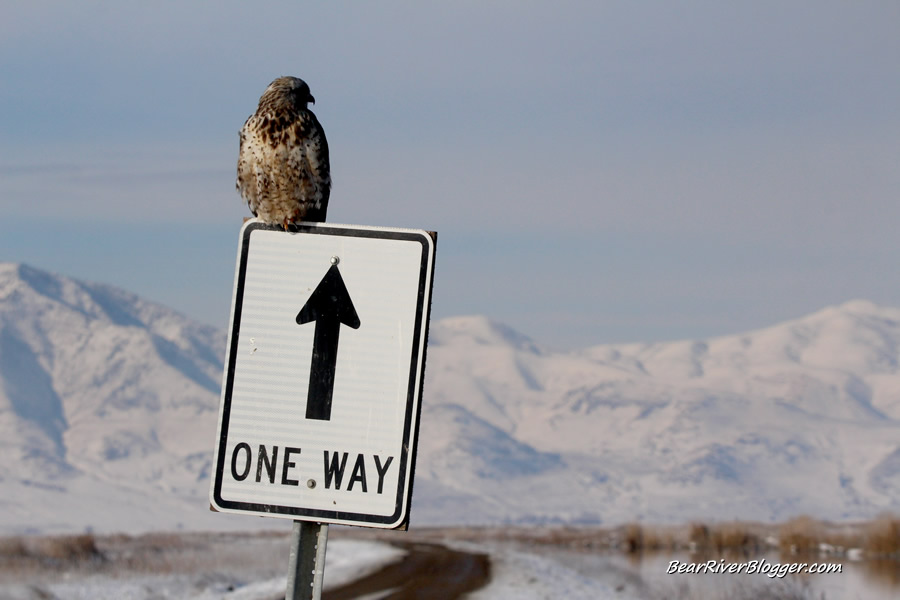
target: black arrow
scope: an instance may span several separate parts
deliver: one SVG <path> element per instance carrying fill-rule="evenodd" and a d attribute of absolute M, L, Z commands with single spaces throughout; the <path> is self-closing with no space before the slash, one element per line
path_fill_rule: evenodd
<path fill-rule="evenodd" d="M 303 307 L 297 315 L 296 322 L 301 325 L 315 321 L 315 328 L 311 364 L 306 415 L 306 419 L 330 420 L 338 344 L 341 323 L 355 329 L 359 328 L 360 322 L 336 262 L 329 269 Z"/>

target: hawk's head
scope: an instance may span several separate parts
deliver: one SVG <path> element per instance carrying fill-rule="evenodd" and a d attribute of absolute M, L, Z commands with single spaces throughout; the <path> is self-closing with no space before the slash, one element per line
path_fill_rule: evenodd
<path fill-rule="evenodd" d="M 308 103 L 316 103 L 306 82 L 296 77 L 284 76 L 276 79 L 270 84 L 260 98 L 259 108 L 285 108 L 289 107 L 305 111 Z"/>

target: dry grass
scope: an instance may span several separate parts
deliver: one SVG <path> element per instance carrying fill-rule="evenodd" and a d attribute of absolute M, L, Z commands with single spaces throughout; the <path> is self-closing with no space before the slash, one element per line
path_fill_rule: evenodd
<path fill-rule="evenodd" d="M 861 547 L 861 537 L 859 531 L 834 531 L 830 528 L 826 528 L 822 540 L 827 546 L 820 546 L 820 553 L 825 554 L 834 554 L 841 555 L 845 554 L 848 550 Z"/>
<path fill-rule="evenodd" d="M 779 547 L 782 553 L 786 555 L 797 555 L 818 554 L 820 543 L 825 543 L 824 527 L 822 523 L 807 516 L 801 516 L 790 520 L 780 526 L 778 531 Z"/>
<path fill-rule="evenodd" d="M 805 516 L 796 517 L 780 525 L 738 521 L 714 523 L 697 522 L 678 526 L 649 524 L 634 522 L 611 528 L 594 526 L 478 527 L 420 529 L 404 534 L 409 537 L 419 533 L 434 537 L 474 541 L 490 539 L 517 543 L 564 547 L 581 551 L 604 550 L 619 550 L 635 556 L 645 552 L 662 551 L 689 551 L 704 557 L 722 556 L 745 557 L 777 549 L 786 557 L 804 555 L 845 556 L 854 549 L 862 550 L 867 558 L 885 557 L 894 561 L 900 557 L 900 516 L 885 515 L 867 523 L 832 523 Z M 361 529 L 359 535 L 367 533 Z"/>
<path fill-rule="evenodd" d="M 689 531 L 689 540 L 691 549 L 702 554 L 720 554 L 727 553 L 745 555 L 756 553 L 765 547 L 765 543 L 762 537 L 757 531 L 759 527 L 752 524 L 734 521 L 709 525 L 700 523 L 691 524 Z"/>
<path fill-rule="evenodd" d="M 28 553 L 23 539 L 19 537 L 11 537 L 7 538 L 0 538 L 0 558 L 13 559 L 27 556 Z"/>
<path fill-rule="evenodd" d="M 866 525 L 864 550 L 871 556 L 882 557 L 900 557 L 900 517 L 893 515 L 885 514 Z"/>
<path fill-rule="evenodd" d="M 640 552 L 644 550 L 644 529 L 642 525 L 635 523 L 631 523 L 623 526 L 622 537 L 622 549 L 627 552 L 632 553 Z"/>
<path fill-rule="evenodd" d="M 59 562 L 69 562 L 98 561 L 103 560 L 103 553 L 98 549 L 95 537 L 91 534 L 61 536 L 45 536 L 28 538 L 14 537 L 0 539 L 0 557 L 9 561 L 33 560 Z"/>
<path fill-rule="evenodd" d="M 102 554 L 97 547 L 95 537 L 91 534 L 81 534 L 79 535 L 44 537 L 36 538 L 28 545 L 29 554 L 37 557 L 62 561 L 81 561 L 102 559 Z"/>
<path fill-rule="evenodd" d="M 653 552 L 658 551 L 671 551 L 683 546 L 683 540 L 680 540 L 676 529 L 669 527 L 647 527 L 638 523 L 631 523 L 621 527 L 619 547 L 629 553 Z"/>
<path fill-rule="evenodd" d="M 796 517 L 780 525 L 769 525 L 742 522 L 706 523 L 691 523 L 684 532 L 670 527 L 655 527 L 633 523 L 620 528 L 620 541 L 616 546 L 630 553 L 657 550 L 689 549 L 702 555 L 727 554 L 748 556 L 770 548 L 767 537 L 776 538 L 779 550 L 786 556 L 831 554 L 843 555 L 852 549 L 862 549 L 869 558 L 900 558 L 900 516 L 887 514 L 865 524 L 831 524 L 805 516 Z"/>

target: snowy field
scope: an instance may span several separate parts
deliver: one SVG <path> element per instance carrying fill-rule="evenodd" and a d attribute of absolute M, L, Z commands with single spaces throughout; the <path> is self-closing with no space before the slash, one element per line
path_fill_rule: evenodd
<path fill-rule="evenodd" d="M 111 600 L 128 599 L 141 600 L 177 598 L 195 600 L 269 600 L 283 596 L 286 588 L 287 540 L 282 536 L 275 537 L 223 539 L 223 543 L 238 543 L 244 552 L 225 553 L 206 545 L 186 542 L 192 546 L 186 553 L 173 542 L 171 562 L 167 558 L 154 565 L 140 565 L 123 557 L 124 567 L 110 569 L 98 564 L 76 566 L 51 574 L 39 568 L 19 575 L 4 571 L 0 586 L 0 598 L 29 600 L 42 598 Z M 336 588 L 374 572 L 386 565 L 401 560 L 407 553 L 389 544 L 367 540 L 338 539 L 329 542 L 326 566 L 328 588 Z M 150 552 L 168 552 L 164 549 L 151 548 Z M 55 571 L 52 565 L 47 565 L 47 571 Z M 245 561 L 240 565 L 242 554 Z"/>
<path fill-rule="evenodd" d="M 863 569 L 848 563 L 843 573 L 804 578 L 775 579 L 765 576 L 665 575 L 670 556 L 663 555 L 637 560 L 621 553 L 587 552 L 510 541 L 458 539 L 439 531 L 376 533 L 340 530 L 332 532 L 327 554 L 324 598 L 405 598 L 410 597 L 532 600 L 554 598 L 597 600 L 777 599 L 781 600 L 844 599 L 885 600 L 898 597 L 898 582 L 876 581 Z M 104 558 L 85 560 L 10 559 L 8 555 L 0 561 L 0 598 L 5 600 L 70 599 L 102 599 L 276 600 L 285 596 L 288 537 L 282 534 L 152 534 L 148 536 L 99 538 L 97 544 Z M 488 556 L 490 576 L 476 582 L 479 587 L 467 595 L 440 581 L 442 575 L 450 580 L 478 579 L 467 557 Z M 422 555 L 441 556 L 445 561 L 404 573 L 403 565 L 415 565 Z M 418 582 L 408 589 L 401 584 L 418 578 Z M 422 595 L 428 584 L 436 590 Z"/>

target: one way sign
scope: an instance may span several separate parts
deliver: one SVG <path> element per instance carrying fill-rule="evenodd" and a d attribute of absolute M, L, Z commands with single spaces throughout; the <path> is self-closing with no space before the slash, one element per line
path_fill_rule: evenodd
<path fill-rule="evenodd" d="M 251 220 L 242 227 L 236 274 L 210 499 L 215 510 L 303 520 L 387 528 L 403 527 L 407 523 L 415 458 L 434 261 L 434 238 L 426 231 L 310 223 L 297 224 L 288 231 Z"/>

